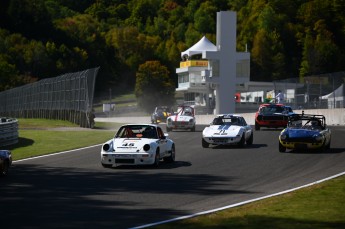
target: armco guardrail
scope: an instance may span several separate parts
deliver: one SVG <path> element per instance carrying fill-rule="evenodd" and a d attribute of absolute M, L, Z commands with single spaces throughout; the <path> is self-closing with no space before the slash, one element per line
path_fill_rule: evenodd
<path fill-rule="evenodd" d="M 304 110 L 305 114 L 311 114 L 324 115 L 326 119 L 326 124 L 335 126 L 338 125 L 345 126 L 345 108 L 339 108 L 335 109 L 312 109 Z M 130 123 L 151 123 L 150 115 L 146 117 L 110 117 L 106 118 L 96 117 L 95 120 L 97 122 L 107 122 Z M 211 123 L 215 115 L 196 115 L 196 124 L 207 124 Z M 255 113 L 241 113 L 241 114 L 249 125 L 255 125 Z M 301 114 L 303 110 L 295 110 L 296 113 Z"/>
<path fill-rule="evenodd" d="M 0 147 L 14 144 L 18 142 L 18 120 L 16 119 L 11 118 L 1 117 L 0 122 Z"/>

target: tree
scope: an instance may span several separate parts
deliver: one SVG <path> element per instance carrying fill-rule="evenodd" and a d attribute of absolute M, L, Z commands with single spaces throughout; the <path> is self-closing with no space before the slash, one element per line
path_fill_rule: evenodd
<path fill-rule="evenodd" d="M 135 94 L 137 98 L 138 102 L 138 106 L 148 112 L 152 112 L 155 106 L 164 105 L 170 106 L 174 104 L 174 99 L 175 87 L 172 81 L 169 77 L 169 70 L 158 61 L 146 61 L 144 64 L 140 65 L 136 75 Z"/>

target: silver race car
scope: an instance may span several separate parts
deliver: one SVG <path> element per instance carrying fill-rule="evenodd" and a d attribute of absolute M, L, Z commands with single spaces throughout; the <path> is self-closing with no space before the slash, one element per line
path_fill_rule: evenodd
<path fill-rule="evenodd" d="M 242 147 L 246 144 L 250 146 L 253 142 L 253 130 L 251 126 L 247 124 L 245 120 L 242 116 L 233 114 L 222 114 L 215 117 L 212 123 L 202 131 L 202 147 L 205 148 L 209 147 L 209 145 L 238 145 Z"/>

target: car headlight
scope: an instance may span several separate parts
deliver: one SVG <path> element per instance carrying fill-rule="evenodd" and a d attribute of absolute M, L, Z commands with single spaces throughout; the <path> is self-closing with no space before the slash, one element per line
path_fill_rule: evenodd
<path fill-rule="evenodd" d="M 104 144 L 102 148 L 103 148 L 104 151 L 109 151 L 110 149 L 110 144 Z"/>
<path fill-rule="evenodd" d="M 287 132 L 286 134 L 285 132 L 281 134 L 280 139 L 282 140 L 286 140 L 288 137 Z"/>
<path fill-rule="evenodd" d="M 192 123 L 193 121 L 193 119 L 190 119 L 189 122 Z"/>
<path fill-rule="evenodd" d="M 146 151 L 149 151 L 150 149 L 150 145 L 149 144 L 145 144 L 143 148 L 145 152 Z"/>

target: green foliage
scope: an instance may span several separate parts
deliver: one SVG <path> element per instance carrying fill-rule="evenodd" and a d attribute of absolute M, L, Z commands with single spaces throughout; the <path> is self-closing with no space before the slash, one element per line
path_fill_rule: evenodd
<path fill-rule="evenodd" d="M 148 112 L 152 112 L 155 106 L 160 105 L 166 105 L 170 106 L 174 104 L 174 97 L 175 89 L 174 85 L 169 77 L 169 70 L 158 61 L 148 61 L 143 64 L 139 66 L 139 69 L 136 74 L 135 94 L 137 98 L 139 106 Z"/>

